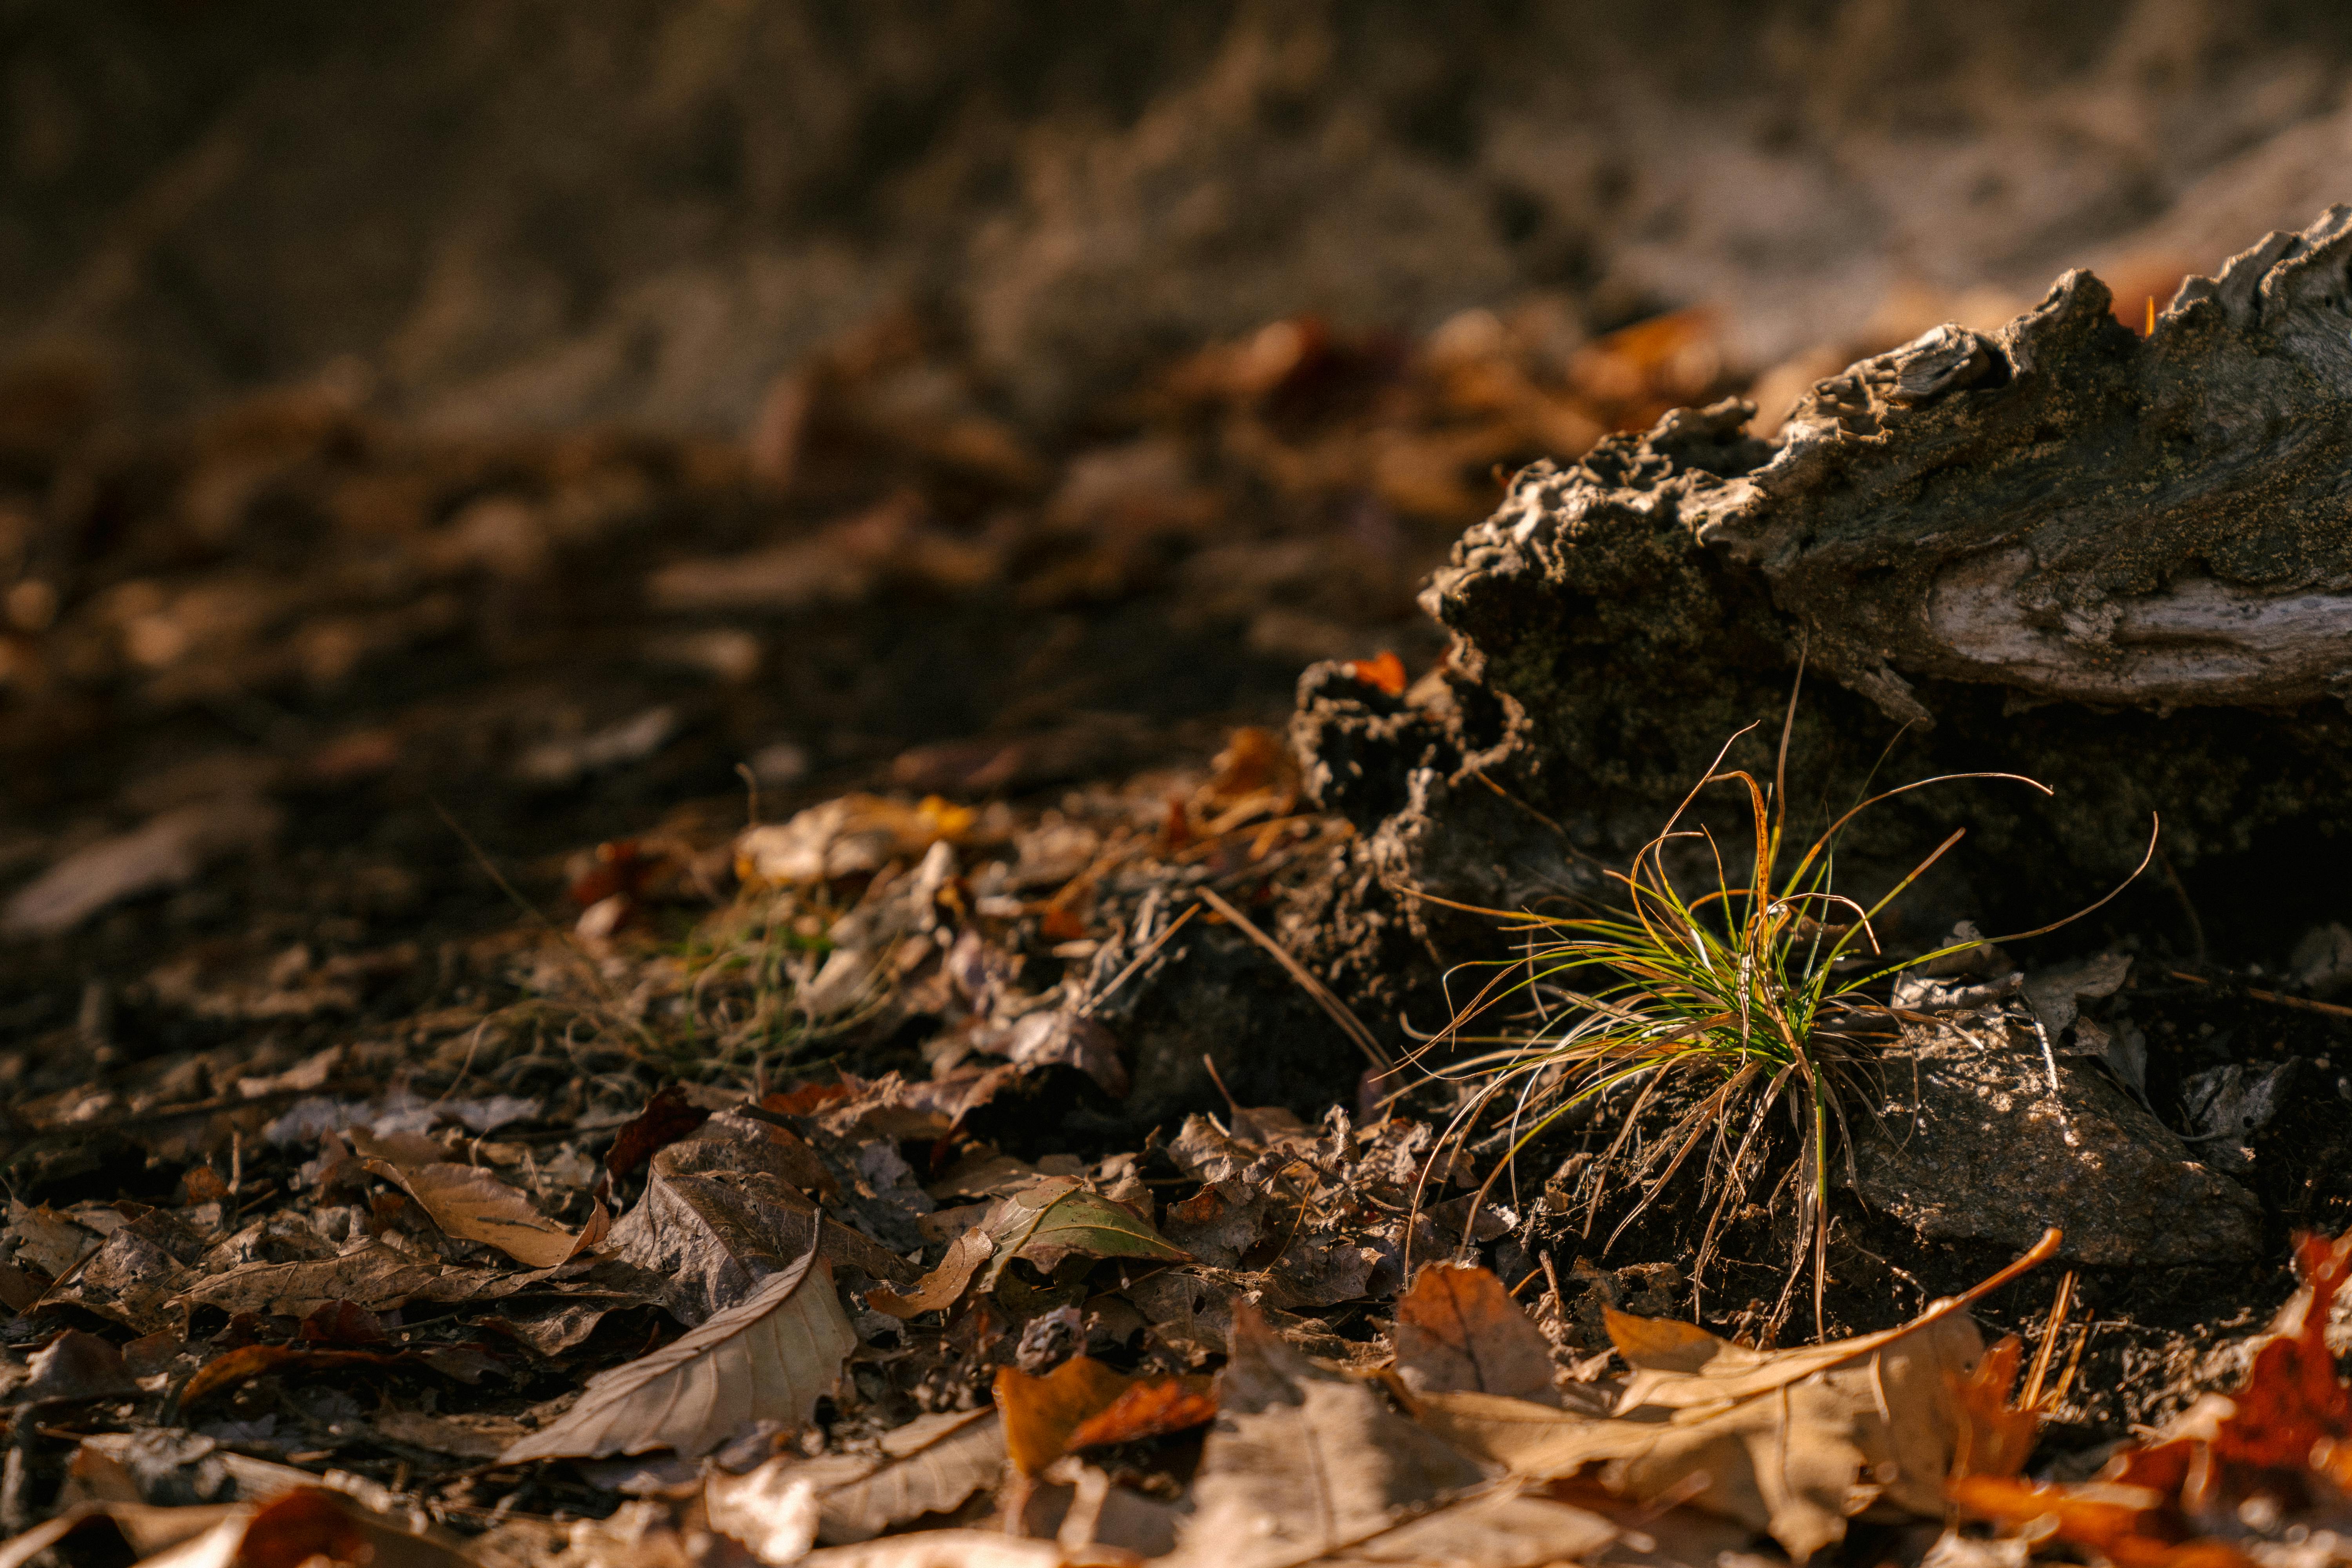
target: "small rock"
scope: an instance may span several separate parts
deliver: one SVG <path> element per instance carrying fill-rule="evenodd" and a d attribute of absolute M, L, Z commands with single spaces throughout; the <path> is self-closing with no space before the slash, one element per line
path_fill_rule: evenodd
<path fill-rule="evenodd" d="M 2029 1034 L 1975 1019 L 1911 1028 L 1883 1058 L 1881 1117 L 1854 1117 L 1857 1190 L 1865 1204 L 1913 1225 L 1924 1240 L 1986 1242 L 2023 1250 L 2052 1225 L 2064 1231 L 2063 1258 L 2084 1264 L 2205 1265 L 2255 1257 L 2260 1248 L 2261 1213 L 2252 1194 L 2198 1162 L 2195 1151 L 2099 1072 L 2073 1058 L 2058 1063 L 2060 1096 L 2053 1101 L 2040 1046 Z"/>

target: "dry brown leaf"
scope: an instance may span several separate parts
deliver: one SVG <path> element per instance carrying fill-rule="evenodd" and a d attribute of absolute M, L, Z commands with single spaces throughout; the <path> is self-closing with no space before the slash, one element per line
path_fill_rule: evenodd
<path fill-rule="evenodd" d="M 445 1162 L 406 1166 L 379 1157 L 363 1161 L 368 1172 L 396 1184 L 419 1204 L 440 1229 L 452 1237 L 487 1244 L 533 1268 L 554 1268 L 598 1245 L 610 1228 L 612 1219 L 601 1202 L 595 1202 L 590 1222 L 577 1236 L 538 1212 L 527 1195 L 481 1168 Z"/>
<path fill-rule="evenodd" d="M 994 1198 L 1034 1184 L 1041 1173 L 1029 1163 L 994 1150 L 968 1153 L 937 1180 L 927 1184 L 925 1190 L 931 1198 L 943 1202 L 954 1197 Z"/>
<path fill-rule="evenodd" d="M 335 1300 L 349 1300 L 376 1312 L 396 1308 L 433 1286 L 446 1274 L 377 1241 L 367 1241 L 334 1258 L 278 1264 L 249 1263 L 199 1281 L 187 1289 L 184 1300 L 217 1308 L 232 1316 L 241 1312 L 302 1318 Z"/>
<path fill-rule="evenodd" d="M 688 1102 L 677 1084 L 667 1084 L 656 1091 L 638 1115 L 620 1128 L 604 1160 L 605 1168 L 614 1177 L 625 1177 L 664 1148 L 692 1132 L 710 1117 L 709 1109 Z M 592 905 L 598 900 L 590 898 L 583 902 Z"/>
<path fill-rule="evenodd" d="M 30 1357 L 26 1367 L 31 1376 L 14 1396 L 26 1401 L 88 1399 L 137 1392 L 121 1352 L 110 1341 L 83 1331 L 68 1329 Z"/>
<path fill-rule="evenodd" d="M 1843 1538 L 1846 1519 L 1882 1499 L 1924 1518 L 1939 1514 L 1956 1419 L 1946 1379 L 1970 1367 L 1983 1348 L 1971 1321 L 1947 1316 L 1795 1383 L 1782 1382 L 1758 1393 L 1702 1397 L 1710 1382 L 1704 1373 L 1658 1374 L 1684 1380 L 1663 1389 L 1675 1403 L 1635 1405 L 1614 1418 L 1571 1415 L 1521 1402 L 1470 1394 L 1431 1394 L 1420 1414 L 1433 1429 L 1522 1475 L 1549 1479 L 1600 1464 L 1611 1487 L 1643 1502 L 1684 1491 L 1706 1478 L 1690 1502 L 1769 1532 L 1800 1559 Z"/>
<path fill-rule="evenodd" d="M 1538 1565 L 1582 1562 L 1618 1540 L 1621 1531 L 1608 1519 L 1570 1504 L 1518 1493 L 1508 1486 L 1473 1495 L 1329 1552 L 1314 1562 L 1328 1564 L 1379 1563 L 1406 1565 L 1444 1563 L 1449 1568 L 1535 1568 Z"/>
<path fill-rule="evenodd" d="M 254 1510 L 249 1504 L 224 1504 L 171 1507 L 108 1500 L 79 1503 L 0 1545 L 0 1568 L 24 1568 L 98 1517 L 106 1520 L 142 1561 L 232 1521 L 239 1528 Z"/>
<path fill-rule="evenodd" d="M 168 1211 L 153 1210 L 115 1229 L 95 1253 L 87 1256 L 46 1292 L 35 1293 L 48 1305 L 69 1304 L 147 1333 L 177 1325 L 182 1315 L 173 1299 L 184 1293 L 194 1275 L 189 1266 L 202 1260 L 205 1241 L 179 1224 Z"/>
<path fill-rule="evenodd" d="M 1345 1235 L 1309 1233 L 1294 1236 L 1280 1256 L 1267 1269 L 1267 1281 L 1263 1299 L 1265 1305 L 1283 1310 L 1324 1308 L 1363 1298 L 1370 1290 L 1372 1275 L 1382 1260 L 1380 1251 Z"/>
<path fill-rule="evenodd" d="M 344 1373 L 360 1367 L 390 1367 L 416 1360 L 412 1352 L 308 1349 L 299 1345 L 265 1344 L 244 1345 L 211 1359 L 178 1387 L 172 1408 L 175 1415 L 192 1410 L 210 1397 L 257 1377 L 298 1372 Z"/>
<path fill-rule="evenodd" d="M 681 1322 L 692 1327 L 747 1295 L 761 1280 L 796 1258 L 810 1223 L 818 1226 L 821 1255 L 837 1267 L 856 1268 L 891 1284 L 909 1284 L 919 1277 L 916 1269 L 864 1234 L 827 1218 L 803 1188 L 832 1191 L 832 1181 L 816 1155 L 797 1134 L 740 1111 L 715 1113 L 696 1131 L 654 1153 L 644 1194 L 612 1228 L 609 1240 L 615 1257 L 659 1279 L 662 1304 Z"/>
<path fill-rule="evenodd" d="M 859 1544 L 818 1551 L 801 1560 L 805 1568 L 1063 1568 L 1070 1560 L 1056 1542 L 1024 1539 L 993 1531 L 969 1530 L 943 1530 L 901 1535 Z"/>
<path fill-rule="evenodd" d="M 1419 1510 L 1483 1479 L 1470 1458 L 1391 1410 L 1375 1388 L 1319 1369 L 1277 1339 L 1255 1310 L 1237 1304 L 1228 1364 L 1219 1380 L 1220 1415 L 1206 1440 L 1194 1487 L 1195 1511 L 1171 1563 L 1259 1568 L 1303 1563 L 1370 1540 Z"/>
<path fill-rule="evenodd" d="M 1554 1366 L 1547 1341 L 1495 1275 L 1484 1268 L 1439 1263 L 1422 1268 L 1411 1290 L 1398 1301 L 1395 1337 L 1397 1375 L 1415 1393 L 1465 1391 L 1504 1395 L 1551 1405 L 1559 1402 L 1553 1385 Z"/>
<path fill-rule="evenodd" d="M 303 1486 L 259 1502 L 181 1507 L 148 1506 L 126 1501 L 99 1502 L 70 1509 L 0 1547 L 0 1568 L 22 1568 L 98 1518 L 104 1518 L 142 1563 L 185 1568 L 211 1568 L 215 1564 L 265 1568 L 314 1562 L 373 1563 L 383 1568 L 463 1568 L 471 1561 L 444 1531 L 419 1529 L 362 1507 L 341 1493 Z"/>
<path fill-rule="evenodd" d="M 704 1510 L 710 1530 L 740 1544 L 763 1564 L 789 1565 L 804 1557 L 816 1542 L 819 1509 L 815 1479 L 795 1472 L 799 1468 L 789 1458 L 771 1460 L 740 1478 L 713 1468 L 704 1484 Z"/>
<path fill-rule="evenodd" d="M 942 1262 L 903 1295 L 882 1287 L 868 1292 L 866 1304 L 875 1310 L 905 1320 L 923 1311 L 945 1310 L 956 1304 L 975 1274 L 995 1251 L 995 1244 L 985 1231 L 975 1227 L 968 1230 L 952 1244 Z"/>
<path fill-rule="evenodd" d="M 795 1426 L 805 1424 L 817 1399 L 835 1388 L 845 1358 L 857 1342 L 812 1238 L 806 1251 L 789 1268 L 766 1279 L 747 1300 L 715 1315 L 662 1351 L 590 1378 L 577 1404 L 545 1428 L 508 1447 L 501 1463 L 555 1457 L 598 1458 L 669 1448 L 690 1457 L 708 1453 L 752 1420 L 767 1418 Z"/>
<path fill-rule="evenodd" d="M 1071 1434 L 1088 1419 L 1112 1405 L 1136 1381 L 1081 1353 L 1043 1376 L 1034 1376 L 1009 1366 L 997 1371 L 993 1387 L 995 1403 L 1003 1416 L 1006 1447 L 1016 1468 L 1034 1476 L 1067 1451 Z"/>
<path fill-rule="evenodd" d="M 1921 1517 L 1940 1517 L 1958 1416 L 1953 1388 L 1984 1353 L 1981 1338 L 1961 1307 L 2053 1252 L 2054 1232 L 2025 1259 L 1964 1296 L 1941 1301 L 1897 1330 L 1791 1351 L 1767 1353 L 1734 1344 L 1688 1326 L 1609 1313 L 1611 1335 L 1635 1369 L 1612 1417 L 1579 1415 L 1483 1393 L 1441 1393 L 1421 1396 L 1415 1412 L 1423 1424 L 1458 1445 L 1531 1479 L 1566 1478 L 1596 1465 L 1610 1489 L 1644 1503 L 1671 1496 L 1769 1532 L 1797 1559 L 1844 1538 L 1846 1520 L 1881 1500 Z"/>
<path fill-rule="evenodd" d="M 1066 1552 L 1088 1561 L 1118 1563 L 1127 1558 L 1147 1560 L 1166 1556 L 1176 1549 L 1178 1523 L 1185 1511 L 1179 1506 L 1114 1482 L 1108 1471 L 1092 1466 L 1066 1463 L 1056 1467 L 1053 1490 L 1059 1493 L 1066 1483 L 1068 1495 L 1055 1537 Z"/>
<path fill-rule="evenodd" d="M 1719 1354 L 1735 1354 L 1742 1349 L 1693 1324 L 1675 1320 L 1644 1318 L 1607 1307 L 1603 1309 L 1604 1323 L 1613 1346 L 1629 1365 L 1641 1370 L 1696 1373 Z"/>
<path fill-rule="evenodd" d="M 1066 1447 L 1073 1452 L 1088 1447 L 1136 1441 L 1190 1429 L 1213 1420 L 1217 1408 L 1213 1380 L 1206 1376 L 1160 1376 L 1135 1381 L 1105 1408 L 1083 1421 L 1068 1436 Z"/>
<path fill-rule="evenodd" d="M 925 1515 L 950 1513 L 978 1491 L 995 1485 L 1003 1475 L 1006 1456 L 1001 1419 L 992 1408 L 919 1416 L 882 1436 L 883 1458 L 838 1455 L 809 1460 L 782 1456 L 739 1478 L 714 1472 L 706 1482 L 705 1496 L 714 1528 L 762 1553 L 759 1535 L 779 1549 L 806 1525 L 810 1540 L 835 1545 L 864 1541 Z"/>

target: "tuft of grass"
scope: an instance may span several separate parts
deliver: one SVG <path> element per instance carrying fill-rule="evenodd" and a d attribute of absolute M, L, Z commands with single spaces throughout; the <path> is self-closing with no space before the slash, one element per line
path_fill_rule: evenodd
<path fill-rule="evenodd" d="M 1703 1194 L 1715 1197 L 1693 1270 L 1694 1306 L 1724 1226 L 1762 1176 L 1759 1144 L 1776 1108 L 1786 1108 L 1801 1143 L 1771 1192 L 1792 1191 L 1799 1209 L 1790 1271 L 1766 1332 L 1778 1330 L 1810 1256 L 1816 1331 L 1824 1318 L 1832 1148 L 1843 1147 L 1851 1175 L 1850 1117 L 1864 1100 L 1877 1045 L 1909 1020 L 1875 991 L 1902 969 L 1974 946 L 1973 941 L 1886 964 L 1874 921 L 1966 835 L 1956 830 L 1868 908 L 1834 888 L 1838 837 L 1865 810 L 1909 791 L 1965 779 L 2003 779 L 2052 794 L 2036 781 L 2009 773 L 1960 773 L 1920 780 L 1867 796 L 1798 851 L 1787 837 L 1786 767 L 1796 700 L 1792 692 L 1772 784 L 1722 763 L 1741 731 L 1626 870 L 1606 872 L 1620 896 L 1616 907 L 1577 918 L 1504 914 L 1526 949 L 1422 1054 L 1447 1040 L 1494 1047 L 1431 1073 L 1468 1089 L 1431 1163 L 1463 1148 L 1489 1110 L 1507 1107 L 1507 1148 L 1481 1197 L 1529 1142 L 1563 1120 L 1623 1089 L 1633 1096 L 1592 1180 L 1584 1226 L 1589 1237 L 1612 1168 L 1652 1100 L 1674 1084 L 1691 1087 L 1696 1097 L 1633 1165 L 1641 1195 L 1607 1240 L 1611 1244 L 1662 1195 L 1705 1147 Z M 1750 851 L 1732 867 L 1710 830 L 1679 826 L 1704 789 L 1727 784 L 1744 793 L 1753 826 Z M 1531 1031 L 1472 1037 L 1462 1030 L 1471 1018 L 1517 995 L 1538 1020 Z M 1704 891 L 1689 896 L 1668 868 L 1669 847 L 1700 847 L 1714 873 Z M 2052 931 L 2098 909 L 2129 884 L 2063 921 L 1989 942 L 2014 942 Z"/>

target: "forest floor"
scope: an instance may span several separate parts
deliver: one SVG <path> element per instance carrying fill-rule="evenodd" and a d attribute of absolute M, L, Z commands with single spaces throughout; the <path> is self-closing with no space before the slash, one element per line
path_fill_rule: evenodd
<path fill-rule="evenodd" d="M 2146 933 L 2107 983 L 2070 993 L 2069 1074 L 2101 1072 L 2234 1203 L 2252 1264 L 2048 1263 L 2028 1245 L 1871 1258 L 1850 1247 L 1824 1321 L 1769 1309 L 1786 1259 L 1741 1258 L 1696 1280 L 1685 1213 L 1608 1247 L 1571 1175 L 1609 1166 L 1616 1122 L 1569 1126 L 1496 1176 L 1509 1139 L 1447 1140 L 1461 1092 L 1297 961 L 1297 923 L 1352 831 L 1306 799 L 1283 733 L 1300 670 L 1332 658 L 1397 693 L 1444 654 L 1413 595 L 1511 468 L 1723 392 L 1702 312 L 1586 341 L 1535 308 L 1458 318 L 1424 342 L 1341 338 L 1296 321 L 1202 352 L 1079 429 L 1019 428 L 934 323 L 888 317 L 780 386 L 746 446 L 614 434 L 463 441 L 384 426 L 322 386 L 279 393 L 168 437 L 118 440 L 69 367 L 0 389 L 0 1417 L 8 1422 L 0 1560 L 552 1563 L 1919 1563 L 2330 1561 L 2352 1529 L 2352 1403 L 2335 1375 L 2344 1252 L 2296 1237 L 2352 1232 L 2346 1141 L 2352 933 L 2326 927 L 2232 971 L 2178 931 Z M 1232 1021 L 1279 1013 L 1336 1072 L 1286 1071 Z M 1211 1058 L 1213 1100 L 1170 1089 L 1169 1054 Z"/>

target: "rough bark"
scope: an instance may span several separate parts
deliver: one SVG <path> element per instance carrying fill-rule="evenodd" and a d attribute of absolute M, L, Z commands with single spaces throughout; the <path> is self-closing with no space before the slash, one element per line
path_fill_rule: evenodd
<path fill-rule="evenodd" d="M 2039 306 L 1990 334 L 1947 325 L 1816 384 L 1775 440 L 1753 439 L 1744 402 L 1673 413 L 1644 435 L 1608 439 L 1580 463 L 1523 470 L 1493 517 L 1468 531 L 1423 601 L 1454 634 L 1454 670 L 1394 703 L 1324 666 L 1304 684 L 1297 737 L 1323 799 L 1359 818 L 1386 879 L 1507 905 L 1574 876 L 1575 849 L 1621 850 L 1646 835 L 1735 730 L 1760 720 L 1771 734 L 1801 656 L 1814 680 L 1801 714 L 1797 762 L 1822 799 L 1850 798 L 1899 724 L 1903 772 L 2010 767 L 2060 786 L 2048 805 L 1975 789 L 1907 799 L 1877 828 L 1889 851 L 1956 817 L 1990 829 L 1991 846 L 2054 883 L 2095 880 L 2136 858 L 2156 809 L 2179 862 L 2243 853 L 2278 828 L 2328 837 L 2347 806 L 2345 697 L 2352 696 L 2352 209 L 2332 207 L 2305 233 L 2271 235 L 2210 279 L 2190 279 L 2143 339 L 2115 321 L 2106 287 L 2083 270 L 2063 276 Z M 1490 837 L 1499 797 L 1553 826 L 1554 848 L 1531 863 Z"/>

